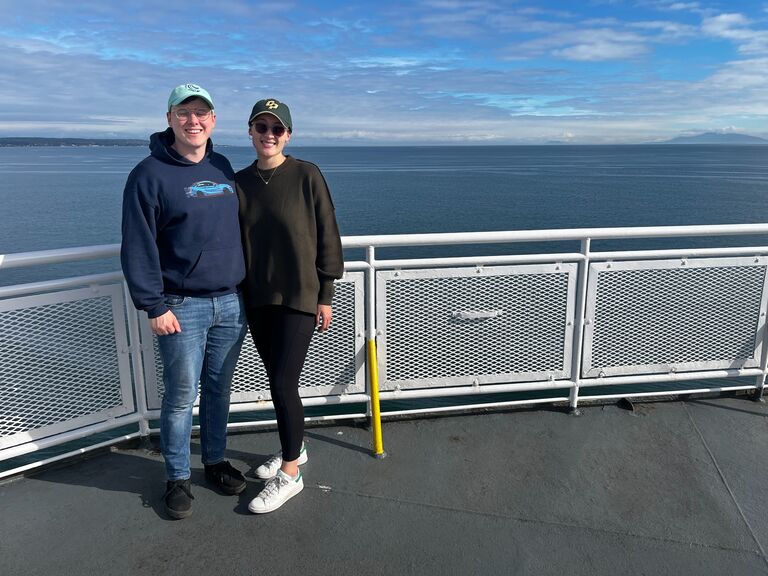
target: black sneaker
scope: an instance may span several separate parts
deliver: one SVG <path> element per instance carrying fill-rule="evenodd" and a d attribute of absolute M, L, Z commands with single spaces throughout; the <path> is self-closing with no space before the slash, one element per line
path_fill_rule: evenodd
<path fill-rule="evenodd" d="M 167 481 L 166 491 L 163 497 L 166 512 L 171 518 L 180 519 L 190 516 L 192 512 L 192 505 L 191 500 L 194 498 L 191 492 L 191 487 L 189 478 L 184 480 Z"/>
<path fill-rule="evenodd" d="M 246 482 L 243 474 L 236 469 L 227 461 L 223 461 L 214 465 L 205 465 L 205 475 L 207 480 L 217 486 L 223 493 L 230 495 L 240 494 L 246 488 Z"/>

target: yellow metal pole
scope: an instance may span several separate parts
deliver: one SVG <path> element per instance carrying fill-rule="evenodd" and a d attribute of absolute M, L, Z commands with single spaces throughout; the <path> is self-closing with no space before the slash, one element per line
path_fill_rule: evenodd
<path fill-rule="evenodd" d="M 369 374 L 371 405 L 371 412 L 374 452 L 375 458 L 382 458 L 386 457 L 383 446 L 379 393 L 378 369 L 376 343 L 375 339 L 368 339 L 367 343 Z"/>
<path fill-rule="evenodd" d="M 381 420 L 379 392 L 378 363 L 376 344 L 376 320 L 375 297 L 376 288 L 375 273 L 376 269 L 375 262 L 375 248 L 371 244 L 366 250 L 369 267 L 366 274 L 367 340 L 367 359 L 369 375 L 371 417 L 374 451 L 374 456 L 379 459 L 386 457 L 383 446 Z"/>

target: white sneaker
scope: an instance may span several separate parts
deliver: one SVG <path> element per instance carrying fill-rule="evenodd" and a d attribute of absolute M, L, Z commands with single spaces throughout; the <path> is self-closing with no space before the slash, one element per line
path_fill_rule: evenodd
<path fill-rule="evenodd" d="M 273 455 L 255 470 L 254 474 L 258 479 L 267 480 L 273 478 L 281 468 L 283 460 L 282 459 L 282 453 L 281 451 Z M 308 460 L 306 449 L 304 443 L 302 445 L 298 460 L 298 464 L 301 465 L 305 464 Z"/>
<path fill-rule="evenodd" d="M 292 478 L 280 469 L 275 476 L 267 482 L 263 489 L 250 503 L 248 507 L 251 512 L 256 514 L 272 512 L 281 506 L 292 497 L 301 492 L 304 486 L 300 470 L 296 478 Z"/>

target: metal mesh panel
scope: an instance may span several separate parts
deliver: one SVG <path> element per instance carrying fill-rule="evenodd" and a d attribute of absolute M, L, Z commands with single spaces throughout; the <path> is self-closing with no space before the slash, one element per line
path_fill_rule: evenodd
<path fill-rule="evenodd" d="M 0 446 L 10 446 L 104 420 L 133 410 L 127 363 L 123 307 L 116 308 L 113 300 L 123 298 L 120 285 L 107 288 L 79 290 L 0 301 Z M 94 296 L 94 289 L 104 295 Z"/>
<path fill-rule="evenodd" d="M 379 361 L 383 388 L 444 386 L 568 377 L 570 370 L 570 339 L 573 317 L 572 305 L 576 266 L 569 265 L 524 266 L 383 272 L 378 274 L 377 325 L 379 329 Z"/>
<path fill-rule="evenodd" d="M 596 264 L 591 267 L 583 370 L 584 376 L 600 376 L 705 369 L 754 367 L 759 365 L 758 331 L 762 328 L 764 308 L 765 263 L 757 264 L 754 258 Z"/>
<path fill-rule="evenodd" d="M 365 375 L 363 370 L 364 348 L 362 284 L 364 277 L 362 273 L 352 273 L 336 283 L 333 305 L 333 319 L 331 329 L 325 333 L 314 333 L 299 384 L 302 397 L 361 392 L 365 391 Z M 232 403 L 271 399 L 267 377 L 260 358 L 249 334 L 245 338 L 232 383 Z M 159 409 L 163 391 L 162 364 L 156 338 L 153 338 L 153 353 L 150 359 L 153 377 L 148 379 L 148 389 L 152 379 L 157 381 L 156 392 L 148 394 L 148 406 L 154 409 Z M 148 329 L 143 334 L 150 335 Z"/>
<path fill-rule="evenodd" d="M 364 376 L 356 386 L 356 376 L 363 363 L 358 351 L 362 350 L 363 340 L 358 334 L 362 334 L 362 292 L 356 302 L 356 286 L 354 281 L 337 281 L 333 307 L 333 319 L 331 329 L 325 333 L 316 332 L 313 337 L 299 383 L 300 393 L 303 397 L 364 391 Z M 271 399 L 267 377 L 257 351 L 250 337 L 250 332 L 246 337 L 232 384 L 233 401 Z M 357 278 L 362 282 L 362 273 Z"/>

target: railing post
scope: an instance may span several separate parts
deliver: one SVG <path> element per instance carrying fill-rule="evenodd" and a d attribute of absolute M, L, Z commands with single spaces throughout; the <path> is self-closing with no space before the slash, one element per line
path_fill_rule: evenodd
<path fill-rule="evenodd" d="M 383 445 L 379 393 L 378 368 L 378 361 L 376 347 L 376 323 L 375 318 L 376 286 L 375 277 L 376 273 L 375 264 L 375 247 L 369 244 L 366 254 L 368 266 L 366 279 L 367 283 L 366 295 L 367 319 L 367 353 L 369 393 L 369 408 L 373 437 L 374 456 L 379 459 L 386 457 Z"/>
<path fill-rule="evenodd" d="M 768 323 L 764 328 L 761 334 L 763 340 L 761 348 L 762 351 L 761 366 L 762 375 L 756 377 L 756 390 L 753 396 L 753 400 L 757 402 L 764 402 L 763 396 L 766 377 L 766 372 L 768 372 Z M 763 297 L 767 297 L 765 294 Z"/>
<path fill-rule="evenodd" d="M 588 237 L 581 240 L 581 253 L 586 257 L 579 264 L 579 270 L 576 301 L 575 324 L 573 334 L 574 341 L 573 346 L 571 369 L 571 376 L 573 383 L 569 397 L 569 410 L 572 415 L 581 415 L 578 406 L 578 398 L 581 379 L 581 373 L 583 338 L 586 308 L 586 298 L 590 259 L 590 251 L 591 239 Z"/>
<path fill-rule="evenodd" d="M 139 421 L 139 429 L 142 437 L 145 438 L 149 436 L 150 432 L 150 428 L 147 416 L 148 411 L 146 397 L 146 390 L 142 357 L 142 351 L 139 325 L 137 312 L 133 307 L 126 281 L 122 281 L 123 288 L 130 343 L 129 347 L 130 363 L 133 374 L 133 384 L 136 403 L 137 411 L 141 418 Z"/>

